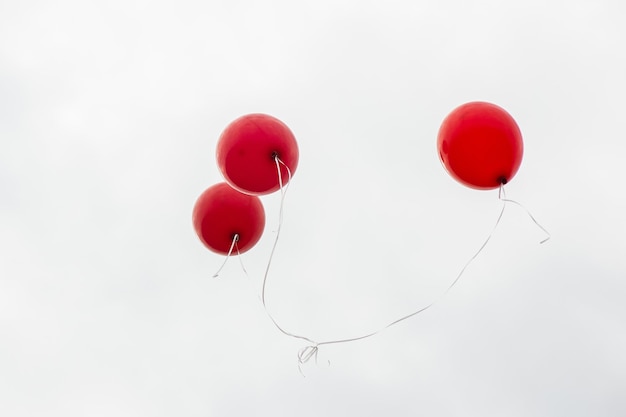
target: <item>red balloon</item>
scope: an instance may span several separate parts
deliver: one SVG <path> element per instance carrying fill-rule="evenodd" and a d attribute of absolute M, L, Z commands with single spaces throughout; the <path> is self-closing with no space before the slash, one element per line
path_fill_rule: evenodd
<path fill-rule="evenodd" d="M 244 194 L 235 190 L 226 183 L 220 183 L 210 187 L 201 194 L 194 206 L 192 219 L 195 230 L 202 243 L 213 252 L 226 255 L 231 247 L 234 237 L 238 236 L 237 246 L 240 253 L 247 251 L 257 243 L 261 236 L 265 226 L 265 214 L 263 206 L 258 197 Z"/>
<path fill-rule="evenodd" d="M 228 183 L 234 188 L 246 194 L 257 195 L 268 194 L 278 190 L 280 186 L 275 158 L 276 156 L 290 169 L 292 177 L 298 165 L 299 153 L 297 143 L 291 130 L 281 121 L 271 116 L 263 114 L 250 114 L 241 117 L 232 122 L 222 133 L 217 144 L 217 162 L 220 170 Z M 289 179 L 289 174 L 286 166 L 280 165 L 283 186 Z"/>
<path fill-rule="evenodd" d="M 484 102 L 470 102 L 457 107 L 446 117 L 441 126 L 438 135 L 438 150 L 440 158 L 444 166 L 452 177 L 466 186 L 477 189 L 494 189 L 510 181 L 516 174 L 520 166 L 523 154 L 523 144 L 521 132 L 513 117 L 499 106 Z"/>

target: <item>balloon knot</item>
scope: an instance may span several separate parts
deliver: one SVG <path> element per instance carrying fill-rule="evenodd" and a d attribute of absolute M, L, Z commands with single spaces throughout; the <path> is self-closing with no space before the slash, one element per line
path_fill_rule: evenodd
<path fill-rule="evenodd" d="M 313 344 L 315 345 L 310 345 L 303 348 L 298 352 L 298 360 L 299 364 L 304 364 L 308 362 L 311 358 L 315 358 L 316 363 L 317 361 L 317 356 L 319 349 L 318 344 Z"/>

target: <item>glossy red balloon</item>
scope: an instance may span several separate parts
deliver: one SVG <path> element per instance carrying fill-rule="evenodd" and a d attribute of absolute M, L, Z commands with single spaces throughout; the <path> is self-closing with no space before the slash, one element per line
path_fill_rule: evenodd
<path fill-rule="evenodd" d="M 231 186 L 244 193 L 255 195 L 262 195 L 277 191 L 280 187 L 275 155 L 290 169 L 292 177 L 295 172 L 298 164 L 299 152 L 296 140 L 290 129 L 281 121 L 271 116 L 263 114 L 249 114 L 236 119 L 224 130 L 219 139 L 216 153 L 218 166 L 224 177 Z M 283 184 L 288 183 L 289 177 L 287 169 L 280 165 Z"/>
<path fill-rule="evenodd" d="M 202 243 L 213 252 L 226 255 L 229 251 L 235 235 L 240 236 L 237 245 L 240 253 L 247 251 L 257 243 L 263 232 L 265 225 L 265 214 L 263 206 L 258 197 L 244 194 L 235 190 L 226 183 L 220 183 L 210 187 L 201 194 L 194 206 L 192 219 L 195 230 Z M 237 254 L 235 249 L 232 254 Z"/>
<path fill-rule="evenodd" d="M 494 189 L 510 181 L 516 174 L 520 166 L 523 154 L 523 142 L 521 132 L 513 117 L 499 106 L 484 102 L 471 102 L 462 105 L 453 110 L 443 121 L 438 134 L 438 150 L 440 158 L 444 166 L 453 178 L 466 186 L 477 189 Z"/>

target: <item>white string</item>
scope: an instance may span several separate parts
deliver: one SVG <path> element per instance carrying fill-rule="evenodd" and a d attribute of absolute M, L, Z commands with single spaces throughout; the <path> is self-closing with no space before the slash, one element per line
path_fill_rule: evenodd
<path fill-rule="evenodd" d="M 527 213 L 535 224 L 549 236 L 539 243 L 543 243 L 550 239 L 550 235 L 544 227 L 540 225 L 528 210 L 517 201 L 511 200 L 505 198 L 504 184 L 500 185 L 498 197 L 504 204 L 491 231 L 485 240 L 479 248 L 466 263 L 452 282 L 440 296 L 429 304 L 411 313 L 391 322 L 383 327 L 373 332 L 351 338 L 331 340 L 317 342 L 307 337 L 289 332 L 282 328 L 277 322 L 268 310 L 265 297 L 268 275 L 278 241 L 283 222 L 284 202 L 287 189 L 291 179 L 291 172 L 288 166 L 285 164 L 275 154 L 274 158 L 276 163 L 281 196 L 278 227 L 276 233 L 276 237 L 270 255 L 263 279 L 261 298 L 262 303 L 267 315 L 279 331 L 288 336 L 309 342 L 310 345 L 305 346 L 299 350 L 297 355 L 298 361 L 298 369 L 303 376 L 301 365 L 305 364 L 313 357 L 317 363 L 317 358 L 320 346 L 325 345 L 345 343 L 361 340 L 371 337 L 395 325 L 419 314 L 425 311 L 441 300 L 458 282 L 470 265 L 484 249 L 493 236 L 499 225 L 503 216 L 507 203 L 513 203 L 523 208 Z M 286 186 L 283 184 L 282 175 L 280 167 L 282 164 L 286 168 L 289 176 L 289 180 Z"/>
<path fill-rule="evenodd" d="M 278 226 L 276 232 L 276 236 L 271 250 L 270 255 L 263 279 L 261 298 L 264 306 L 265 306 L 265 296 L 266 284 L 268 275 L 277 244 L 279 239 L 283 221 L 284 203 L 287 190 L 291 181 L 291 171 L 287 165 L 283 163 L 276 154 L 274 158 L 277 168 L 278 178 L 281 196 L 279 214 Z M 280 167 L 280 163 L 287 169 L 289 180 L 286 186 L 283 184 L 282 175 Z"/>
<path fill-rule="evenodd" d="M 291 333 L 283 329 L 277 322 L 268 310 L 265 296 L 268 276 L 271 265 L 279 239 L 283 221 L 284 203 L 285 198 L 292 176 L 291 171 L 287 165 L 276 155 L 273 156 L 277 167 L 278 177 L 281 195 L 279 214 L 279 221 L 274 242 L 270 254 L 264 275 L 261 293 L 261 301 L 266 313 L 278 330 L 287 336 L 307 341 L 308 342 L 314 344 L 315 342 L 307 337 Z M 280 166 L 282 165 L 286 168 L 288 175 L 288 181 L 286 185 L 283 182 Z M 311 358 L 308 356 L 307 360 Z"/>
<path fill-rule="evenodd" d="M 534 223 L 538 227 L 546 234 L 546 238 L 539 242 L 541 244 L 545 243 L 551 238 L 551 234 L 539 223 L 526 207 L 525 207 L 520 203 L 514 200 L 508 199 L 507 200 L 504 189 L 501 185 L 499 196 L 499 199 L 504 202 L 512 203 L 522 208 Z"/>
<path fill-rule="evenodd" d="M 240 252 L 238 245 L 238 240 L 240 239 L 237 239 L 235 246 L 240 264 L 241 267 L 247 277 L 249 277 L 248 273 L 244 265 L 241 253 Z"/>
<path fill-rule="evenodd" d="M 305 352 L 307 348 L 314 351 L 314 355 L 316 355 L 320 345 L 324 345 L 344 343 L 365 339 L 373 336 L 397 324 L 421 313 L 425 311 L 441 300 L 456 284 L 469 266 L 484 249 L 494 234 L 503 216 L 506 205 L 506 203 L 504 203 L 496 222 L 487 238 L 480 247 L 466 263 L 458 274 L 454 280 L 440 296 L 429 304 L 411 313 L 391 322 L 378 330 L 364 335 L 352 338 L 327 341 L 316 343 L 301 350 L 301 352 Z M 308 358 L 306 354 L 302 358 L 308 360 L 313 355 L 309 353 Z"/>
<path fill-rule="evenodd" d="M 218 278 L 219 274 L 226 264 L 231 255 L 232 255 L 233 249 L 237 248 L 236 249 L 239 256 L 240 263 L 243 269 L 247 276 L 247 271 L 243 265 L 243 261 L 242 261 L 238 246 L 239 237 L 238 233 L 234 234 L 232 242 L 229 250 L 224 261 L 220 267 L 217 271 L 213 276 L 213 278 Z"/>

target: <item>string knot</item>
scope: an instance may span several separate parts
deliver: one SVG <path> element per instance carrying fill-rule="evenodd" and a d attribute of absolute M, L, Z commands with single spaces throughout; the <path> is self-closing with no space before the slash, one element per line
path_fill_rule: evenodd
<path fill-rule="evenodd" d="M 319 349 L 318 345 L 317 343 L 312 345 L 306 346 L 298 351 L 298 360 L 299 364 L 304 364 L 308 362 L 311 358 L 315 358 L 316 363 L 317 361 L 317 356 Z"/>

